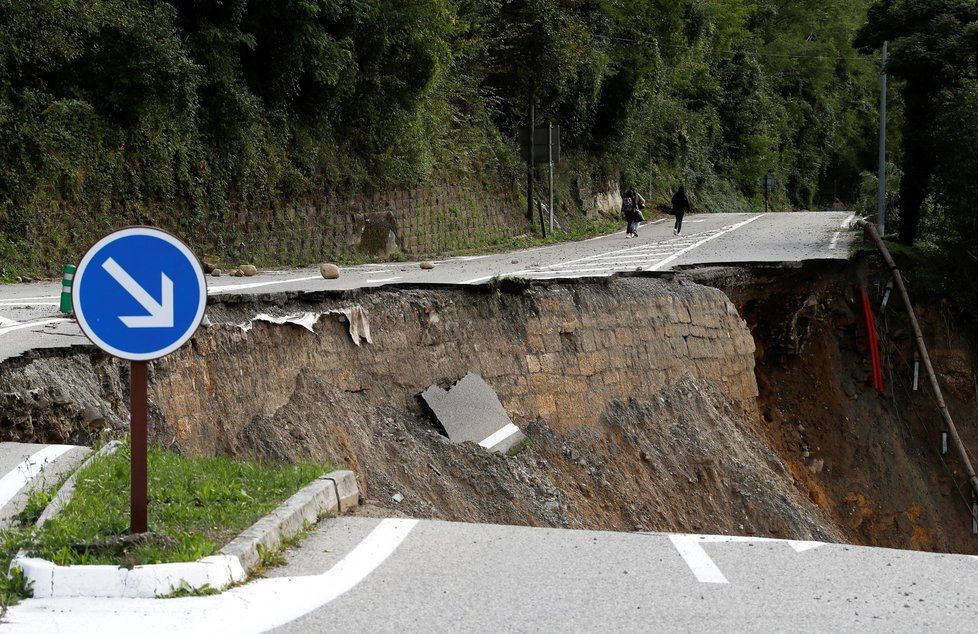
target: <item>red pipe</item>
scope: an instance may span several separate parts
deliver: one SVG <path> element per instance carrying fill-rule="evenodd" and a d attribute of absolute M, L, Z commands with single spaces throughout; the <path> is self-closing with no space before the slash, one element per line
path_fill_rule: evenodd
<path fill-rule="evenodd" d="M 860 289 L 867 329 L 868 339 L 868 344 L 870 349 L 873 375 L 873 387 L 882 394 L 884 390 L 878 340 L 870 300 L 864 289 Z"/>

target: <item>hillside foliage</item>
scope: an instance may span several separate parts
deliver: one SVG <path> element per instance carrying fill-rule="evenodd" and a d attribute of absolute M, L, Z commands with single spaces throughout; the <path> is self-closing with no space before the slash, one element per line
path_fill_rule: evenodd
<path fill-rule="evenodd" d="M 922 189 L 915 171 L 900 190 L 949 215 L 963 203 L 960 185 L 973 188 L 971 164 L 955 160 L 978 131 L 955 125 L 978 97 L 973 78 L 973 1 L 950 0 L 828 0 L 814 4 L 798 0 L 447 0 L 0 0 L 0 260 L 9 259 L 36 214 L 65 205 L 94 215 L 109 209 L 162 208 L 190 219 L 207 211 L 282 204 L 300 197 L 379 191 L 422 184 L 434 176 L 504 180 L 520 188 L 523 157 L 517 141 L 533 100 L 538 121 L 561 125 L 564 174 L 596 187 L 631 184 L 663 197 L 682 181 L 697 194 L 697 206 L 718 210 L 763 208 L 761 177 L 775 175 L 774 208 L 813 208 L 836 200 L 873 206 L 879 66 L 875 51 L 885 37 L 907 41 L 894 46 L 893 75 L 905 82 L 892 119 L 918 122 L 916 92 L 925 91 L 933 123 L 922 134 L 944 134 L 946 153 L 931 157 L 939 189 Z M 920 140 L 894 125 L 893 171 Z M 956 37 L 949 43 L 906 26 L 910 18 L 923 20 L 937 34 L 955 19 Z M 928 75 L 927 55 L 945 55 L 947 47 L 957 52 L 946 74 Z M 925 76 L 953 79 L 953 91 L 915 86 Z M 852 48 L 858 30 L 861 50 Z"/>

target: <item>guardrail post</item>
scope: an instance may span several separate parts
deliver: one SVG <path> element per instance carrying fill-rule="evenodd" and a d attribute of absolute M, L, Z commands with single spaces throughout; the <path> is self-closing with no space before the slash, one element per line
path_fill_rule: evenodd
<path fill-rule="evenodd" d="M 76 269 L 74 265 L 70 265 L 63 266 L 63 271 L 62 290 L 60 300 L 60 312 L 65 313 L 72 313 L 71 289 L 73 277 Z"/>

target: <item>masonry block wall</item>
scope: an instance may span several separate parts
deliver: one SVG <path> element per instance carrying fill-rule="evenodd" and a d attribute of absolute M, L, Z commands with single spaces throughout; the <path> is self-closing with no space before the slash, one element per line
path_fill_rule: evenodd
<path fill-rule="evenodd" d="M 260 265 L 283 264 L 311 264 L 361 250 L 362 233 L 373 221 L 393 230 L 399 248 L 409 255 L 420 256 L 492 242 L 533 231 L 513 189 L 500 184 L 493 186 L 445 183 L 350 198 L 325 197 L 290 206 L 240 209 L 225 213 L 214 211 L 179 218 L 165 208 L 138 212 L 121 209 L 82 212 L 66 207 L 37 210 L 30 221 L 26 237 L 39 248 L 41 261 L 56 275 L 64 263 L 76 262 L 95 241 L 113 230 L 136 224 L 158 226 L 182 238 L 197 255 L 219 255 L 225 268 L 248 262 Z"/>
<path fill-rule="evenodd" d="M 319 312 L 360 304 L 368 314 L 374 343 L 355 346 L 344 323 L 332 316 L 322 316 L 313 333 L 298 326 L 257 323 L 248 331 L 228 323 L 240 308 L 231 303 L 214 305 L 208 310 L 213 326 L 199 329 L 191 345 L 155 363 L 150 398 L 159 408 L 178 443 L 193 453 L 211 454 L 236 451 L 241 432 L 255 416 L 271 417 L 288 403 L 303 376 L 313 376 L 349 396 L 341 401 L 326 397 L 314 406 L 343 418 L 363 403 L 419 410 L 417 395 L 432 384 L 450 385 L 470 371 L 479 374 L 495 389 L 508 413 L 518 420 L 546 419 L 553 428 L 569 430 L 596 422 L 612 399 L 650 399 L 663 388 L 676 385 L 684 373 L 719 386 L 745 416 L 755 417 L 754 342 L 744 321 L 721 291 L 693 284 L 673 284 L 644 277 L 603 282 L 553 283 L 512 294 L 452 289 L 374 290 L 288 309 Z"/>

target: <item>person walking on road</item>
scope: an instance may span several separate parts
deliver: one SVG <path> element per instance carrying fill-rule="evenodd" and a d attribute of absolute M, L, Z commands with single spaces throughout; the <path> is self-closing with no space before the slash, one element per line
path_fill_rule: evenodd
<path fill-rule="evenodd" d="M 623 196 L 622 209 L 622 213 L 626 222 L 626 238 L 630 238 L 637 237 L 637 231 L 639 224 L 643 219 L 640 209 L 644 205 L 644 201 L 633 186 L 628 189 Z"/>
<path fill-rule="evenodd" d="M 686 212 L 691 210 L 691 206 L 685 190 L 685 186 L 681 184 L 676 192 L 673 196 L 671 201 L 672 211 L 676 218 L 673 231 L 674 235 L 681 235 L 683 217 Z"/>

